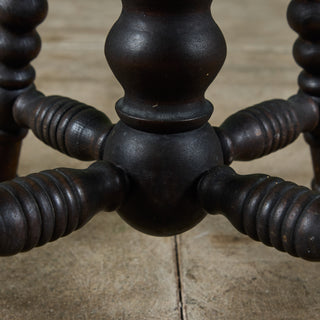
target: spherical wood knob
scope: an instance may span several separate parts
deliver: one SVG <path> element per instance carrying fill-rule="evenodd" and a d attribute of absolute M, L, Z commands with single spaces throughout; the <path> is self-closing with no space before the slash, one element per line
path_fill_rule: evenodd
<path fill-rule="evenodd" d="M 120 121 L 114 128 L 106 141 L 104 159 L 120 167 L 127 173 L 131 188 L 123 204 L 119 207 L 118 212 L 125 221 L 135 228 L 145 233 L 160 236 L 171 236 L 189 230 L 203 219 L 206 214 L 199 203 L 196 190 L 198 181 L 203 174 L 215 166 L 223 163 L 223 157 L 219 141 L 212 127 L 207 124 L 198 129 L 182 133 L 168 134 L 153 134 L 132 128 Z"/>

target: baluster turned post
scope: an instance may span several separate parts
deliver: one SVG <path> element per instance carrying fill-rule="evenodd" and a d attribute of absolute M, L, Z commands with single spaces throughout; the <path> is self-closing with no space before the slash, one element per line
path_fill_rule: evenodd
<path fill-rule="evenodd" d="M 112 70 L 124 89 L 126 95 L 117 102 L 116 109 L 121 121 L 116 124 L 105 145 L 104 159 L 124 169 L 129 175 L 132 188 L 125 202 L 119 209 L 119 214 L 131 225 L 139 230 L 150 234 L 162 236 L 173 235 L 187 230 L 202 220 L 205 214 L 197 199 L 196 184 L 201 174 L 216 164 L 222 164 L 222 153 L 219 141 L 214 131 L 207 122 L 213 111 L 211 103 L 205 99 L 204 94 L 207 88 L 219 72 L 226 57 L 226 46 L 222 33 L 212 18 L 210 7 L 212 0 L 123 0 L 123 9 L 120 17 L 111 30 L 106 41 L 105 54 Z"/>

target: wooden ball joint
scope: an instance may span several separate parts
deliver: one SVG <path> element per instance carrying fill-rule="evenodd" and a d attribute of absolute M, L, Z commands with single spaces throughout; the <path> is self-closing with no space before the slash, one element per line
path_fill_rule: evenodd
<path fill-rule="evenodd" d="M 140 231 L 159 236 L 169 236 L 188 230 L 200 221 L 206 215 L 197 198 L 196 187 L 200 176 L 214 166 L 223 163 L 222 151 L 217 136 L 207 122 L 212 112 L 212 104 L 203 98 L 205 91 L 222 66 L 226 55 L 226 47 L 222 33 L 214 22 L 211 15 L 209 1 L 188 1 L 184 4 L 185 8 L 181 13 L 181 1 L 167 1 L 123 1 L 123 10 L 120 17 L 111 30 L 106 42 L 105 51 L 107 59 L 115 75 L 125 90 L 125 96 L 117 102 L 116 109 L 121 120 L 111 132 L 105 146 L 104 159 L 109 161 L 124 169 L 130 179 L 131 190 L 127 198 L 118 211 L 124 220 Z M 161 11 L 167 15 L 159 15 Z"/>
<path fill-rule="evenodd" d="M 210 8 L 211 0 L 124 0 L 122 13 L 107 37 L 105 49 L 106 57 L 112 70 L 124 89 L 126 95 L 115 104 L 120 121 L 114 126 L 106 115 L 92 107 L 66 97 L 45 95 L 37 91 L 33 83 L 34 71 L 29 63 L 40 51 L 40 39 L 34 28 L 46 17 L 47 0 L 25 0 L 23 4 L 15 0 L 0 2 L 1 45 L 0 92 L 0 151 L 3 155 L 0 164 L 0 217 L 0 255 L 9 255 L 28 250 L 64 236 L 81 227 L 101 210 L 110 211 L 116 209 L 124 220 L 140 231 L 157 236 L 170 236 L 186 231 L 202 220 L 207 213 L 225 215 L 238 230 L 256 240 L 292 255 L 315 261 L 320 261 L 320 194 L 304 187 L 262 174 L 239 176 L 229 166 L 234 160 L 247 161 L 268 155 L 290 144 L 303 132 L 310 145 L 315 172 L 313 190 L 320 190 L 320 146 L 319 115 L 320 93 L 320 2 L 316 0 L 292 0 L 288 10 L 288 23 L 299 35 L 293 53 L 298 64 L 304 69 L 299 78 L 300 91 L 287 100 L 273 99 L 239 111 L 225 120 L 220 127 L 211 127 L 208 122 L 213 110 L 211 103 L 204 98 L 205 91 L 221 69 L 226 56 L 226 45 L 222 34 L 212 18 Z M 83 160 L 97 160 L 87 170 L 77 170 L 63 168 L 45 171 L 22 178 L 14 178 L 21 141 L 28 128 L 46 144 L 70 156 Z"/>

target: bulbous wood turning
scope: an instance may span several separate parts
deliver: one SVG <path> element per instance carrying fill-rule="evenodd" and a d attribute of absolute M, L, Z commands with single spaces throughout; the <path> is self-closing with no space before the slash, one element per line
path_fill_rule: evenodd
<path fill-rule="evenodd" d="M 20 149 L 21 140 L 26 134 L 26 130 L 18 127 L 15 123 L 12 116 L 12 106 L 16 97 L 32 85 L 35 77 L 35 72 L 29 62 L 37 56 L 40 50 L 41 42 L 39 35 L 35 30 L 36 26 L 43 21 L 47 13 L 48 6 L 46 0 L 0 0 L 0 116 L 0 152 L 1 156 L 0 163 L 0 180 L 4 180 L 12 178 L 16 175 L 16 171 Z"/>
<path fill-rule="evenodd" d="M 128 125 L 141 130 L 165 133 L 186 131 L 199 127 L 208 120 L 212 112 L 212 105 L 203 97 L 206 89 L 216 76 L 223 64 L 226 54 L 226 46 L 222 33 L 212 18 L 210 8 L 211 1 L 207 0 L 189 1 L 174 0 L 168 1 L 124 0 L 122 13 L 107 37 L 105 49 L 106 57 L 115 75 L 125 90 L 125 96 L 117 104 L 116 109 L 121 119 Z"/>
<path fill-rule="evenodd" d="M 304 70 L 300 75 L 299 82 L 300 87 L 304 92 L 313 96 L 320 97 L 320 48 L 319 44 L 320 38 L 320 4 L 318 0 L 311 0 L 307 1 L 299 0 L 292 0 L 289 6 L 287 15 L 289 24 L 300 36 L 294 46 L 293 54 L 296 61 Z"/>
<path fill-rule="evenodd" d="M 92 107 L 68 98 L 59 96 L 52 96 L 46 97 L 41 93 L 35 90 L 29 90 L 17 98 L 13 110 L 15 121 L 21 126 L 30 128 L 39 139 L 54 148 L 70 156 L 83 160 L 98 160 L 103 158 L 104 144 L 113 125 L 106 115 Z"/>
<path fill-rule="evenodd" d="M 260 174 L 242 176 L 236 174 L 230 167 L 216 167 L 203 177 L 199 184 L 199 198 L 206 211 L 213 214 L 220 213 L 226 216 L 239 231 L 246 234 L 255 240 L 260 241 L 269 246 L 273 246 L 279 250 L 288 252 L 289 254 L 309 260 L 320 261 L 320 194 L 313 192 L 306 188 L 284 180 Z"/>
<path fill-rule="evenodd" d="M 112 165 L 105 162 L 97 162 L 85 170 L 67 169 L 63 168 L 32 174 L 24 178 L 18 178 L 0 184 L 0 255 L 12 255 L 22 251 L 26 251 L 64 236 L 83 226 L 97 213 L 102 210 L 111 211 L 119 207 L 123 200 L 127 187 L 125 178 L 121 171 Z"/>
<path fill-rule="evenodd" d="M 131 182 L 132 188 L 125 203 L 117 210 L 122 218 L 135 228 L 146 233 L 159 236 L 168 236 L 186 231 L 203 219 L 205 213 L 197 201 L 195 188 L 199 177 L 213 166 L 222 163 L 222 153 L 217 136 L 207 122 L 212 112 L 212 105 L 203 97 L 206 89 L 216 76 L 223 64 L 226 54 L 226 45 L 222 34 L 212 18 L 210 8 L 211 0 L 123 0 L 123 9 L 120 17 L 111 30 L 106 41 L 105 51 L 106 57 L 115 75 L 125 90 L 125 96 L 117 102 L 116 108 L 121 120 L 113 129 L 106 142 L 105 147 L 104 159 L 122 168 L 127 172 Z"/>
<path fill-rule="evenodd" d="M 198 202 L 196 190 L 197 183 L 202 174 L 215 166 L 223 163 L 222 153 L 218 139 L 214 131 L 208 123 L 198 129 L 181 133 L 161 134 L 153 134 L 132 128 L 120 121 L 114 128 L 106 141 L 104 159 L 124 169 L 130 180 L 131 189 L 123 205 L 119 207 L 118 212 L 123 219 L 135 228 L 145 233 L 160 236 L 170 236 L 186 231 L 194 226 L 202 220 L 206 214 Z"/>

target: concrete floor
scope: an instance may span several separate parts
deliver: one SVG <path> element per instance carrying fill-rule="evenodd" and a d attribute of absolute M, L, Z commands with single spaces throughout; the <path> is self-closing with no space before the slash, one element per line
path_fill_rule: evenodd
<path fill-rule="evenodd" d="M 223 217 L 209 216 L 194 229 L 175 238 L 156 238 L 139 233 L 124 223 L 116 213 L 99 213 L 87 226 L 64 239 L 10 258 L 1 258 L 0 271 L 0 320 L 87 319 L 125 319 L 136 320 L 215 319 L 220 320 L 253 319 L 317 319 L 320 315 L 320 288 L 319 265 L 299 260 L 257 243 L 238 233 Z M 297 91 L 296 79 L 299 71 L 291 56 L 291 48 L 296 36 L 288 27 L 285 19 L 287 0 L 236 0 L 220 1 L 213 4 L 213 14 L 224 34 L 228 44 L 228 58 L 222 71 L 207 93 L 207 98 L 215 104 L 215 112 L 210 122 L 218 126 L 227 116 L 244 107 L 272 98 L 287 98 Z M 118 121 L 113 105 L 123 92 L 108 67 L 103 54 L 105 35 L 120 12 L 120 0 L 80 0 L 72 1 L 56 0 L 50 2 L 50 13 L 45 23 L 38 29 L 43 39 L 43 49 L 38 59 L 34 62 L 37 72 L 37 87 L 45 93 L 65 95 L 95 106 L 107 113 L 113 121 Z M 308 148 L 301 138 L 286 149 L 265 158 L 248 163 L 236 163 L 232 166 L 240 173 L 260 172 L 281 177 L 308 186 L 312 176 L 311 163 Z M 30 133 L 25 141 L 20 162 L 20 175 L 56 167 L 70 167 L 83 168 L 89 165 L 64 156 L 41 143 Z"/>

